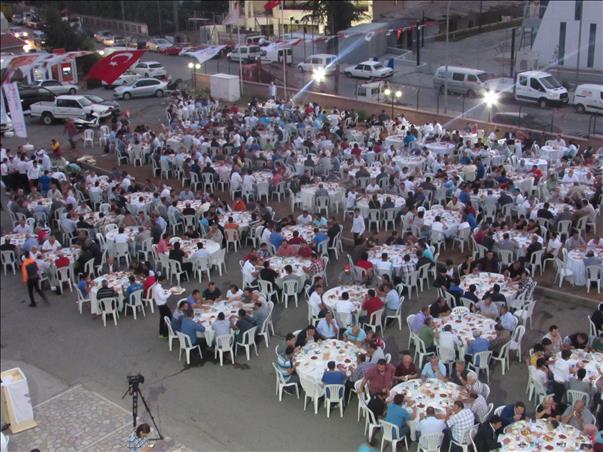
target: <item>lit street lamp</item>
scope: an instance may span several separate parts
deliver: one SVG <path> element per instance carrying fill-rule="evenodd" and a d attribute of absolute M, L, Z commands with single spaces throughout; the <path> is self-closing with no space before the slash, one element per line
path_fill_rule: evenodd
<path fill-rule="evenodd" d="M 391 118 L 393 121 L 394 115 L 394 100 L 399 100 L 402 94 L 403 93 L 399 90 L 398 90 L 394 92 L 388 88 L 387 87 L 384 91 L 385 96 L 390 98 L 391 102 Z"/>
<path fill-rule="evenodd" d="M 193 89 L 196 89 L 196 74 L 197 70 L 200 70 L 202 64 L 198 63 L 188 62 L 188 67 L 191 71 L 192 81 L 192 85 Z"/>
<path fill-rule="evenodd" d="M 486 107 L 488 110 L 488 122 L 491 122 L 491 114 L 492 108 L 498 104 L 499 99 L 499 95 L 496 91 L 489 90 L 484 93 L 483 98 L 483 102 L 485 103 Z"/>
<path fill-rule="evenodd" d="M 312 78 L 315 82 L 319 84 L 324 81 L 326 77 L 326 73 L 324 69 L 325 68 L 316 68 L 313 73 Z"/>

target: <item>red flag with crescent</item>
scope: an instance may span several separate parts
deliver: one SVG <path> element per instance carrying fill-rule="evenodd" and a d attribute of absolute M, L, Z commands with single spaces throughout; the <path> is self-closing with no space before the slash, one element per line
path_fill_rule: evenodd
<path fill-rule="evenodd" d="M 121 51 L 116 51 L 98 61 L 90 70 L 86 78 L 105 81 L 108 85 L 112 83 L 131 66 L 138 61 L 145 51 L 146 50 L 125 50 Z"/>

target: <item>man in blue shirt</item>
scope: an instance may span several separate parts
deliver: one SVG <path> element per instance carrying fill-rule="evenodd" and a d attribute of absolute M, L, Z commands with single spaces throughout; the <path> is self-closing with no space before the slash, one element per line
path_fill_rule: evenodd
<path fill-rule="evenodd" d="M 525 419 L 525 403 L 519 401 L 514 404 L 509 404 L 504 407 L 499 415 L 502 421 L 503 427 L 505 427 L 515 422 Z"/>
<path fill-rule="evenodd" d="M 336 365 L 335 361 L 329 361 L 327 365 L 327 370 L 323 373 L 322 380 L 321 380 L 323 384 L 328 385 L 335 384 L 340 385 L 344 385 L 347 377 L 346 377 L 345 373 L 340 370 L 336 370 Z M 343 395 L 343 387 L 341 390 L 341 395 Z"/>
<path fill-rule="evenodd" d="M 199 345 L 199 338 L 197 337 L 197 333 L 202 333 L 206 330 L 202 325 L 198 323 L 193 320 L 193 310 L 187 309 L 184 314 L 181 324 L 180 331 L 189 337 L 191 341 L 192 346 Z"/>
<path fill-rule="evenodd" d="M 281 233 L 281 229 L 279 228 L 278 228 L 270 234 L 270 243 L 278 250 L 284 239 L 284 238 Z"/>
<path fill-rule="evenodd" d="M 404 394 L 396 394 L 392 403 L 387 406 L 387 412 L 384 420 L 399 427 L 400 438 L 408 435 L 410 431 L 407 424 L 408 420 L 416 418 L 416 408 L 412 406 L 412 414 L 406 408 L 402 407 L 404 400 Z M 398 439 L 395 432 L 393 432 L 393 438 Z M 407 402 L 407 406 L 411 406 L 411 402 Z"/>
<path fill-rule="evenodd" d="M 390 316 L 395 314 L 397 310 L 400 305 L 400 298 L 398 292 L 389 284 L 384 284 L 383 288 L 383 292 L 386 293 L 385 299 L 386 309 L 386 315 Z"/>
<path fill-rule="evenodd" d="M 429 362 L 425 364 L 421 372 L 421 377 L 428 378 L 436 378 L 445 379 L 447 372 L 445 365 L 439 361 L 439 357 L 436 355 L 432 355 Z"/>
<path fill-rule="evenodd" d="M 475 365 L 479 365 L 479 358 L 473 360 L 475 354 L 481 352 L 489 350 L 490 345 L 489 341 L 481 336 L 482 332 L 479 330 L 474 330 L 473 333 L 474 340 L 468 345 L 467 352 L 466 361 L 473 361 Z"/>
<path fill-rule="evenodd" d="M 143 289 L 143 286 L 139 283 L 138 283 L 133 275 L 129 275 L 129 284 L 126 291 L 127 301 L 131 304 L 132 302 L 130 298 L 130 295 L 135 292 Z"/>
<path fill-rule="evenodd" d="M 321 231 L 317 228 L 315 228 L 314 231 L 315 237 L 314 235 L 313 243 L 317 246 L 322 242 L 329 239 L 329 238 L 326 232 L 322 231 Z"/>

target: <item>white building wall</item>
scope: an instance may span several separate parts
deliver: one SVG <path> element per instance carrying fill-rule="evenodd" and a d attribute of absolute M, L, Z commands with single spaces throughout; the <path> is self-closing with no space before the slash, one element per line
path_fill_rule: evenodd
<path fill-rule="evenodd" d="M 577 63 L 580 21 L 575 19 L 575 0 L 570 0 L 549 1 L 531 51 L 537 56 L 540 67 L 545 68 L 557 65 L 559 43 L 560 23 L 566 22 L 565 43 L 565 58 L 562 67 L 575 68 Z M 580 61 L 580 69 L 589 70 L 603 71 L 603 3 L 599 0 L 584 0 L 583 4 Z M 587 61 L 589 45 L 590 29 L 591 24 L 596 24 L 596 34 L 594 58 L 594 64 L 591 68 L 587 66 Z"/>

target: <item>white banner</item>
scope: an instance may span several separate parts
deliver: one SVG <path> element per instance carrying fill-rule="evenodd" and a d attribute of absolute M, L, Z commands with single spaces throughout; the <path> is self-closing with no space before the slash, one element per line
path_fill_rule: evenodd
<path fill-rule="evenodd" d="M 298 45 L 302 40 L 300 39 L 292 39 L 288 40 L 273 42 L 267 45 L 262 47 L 262 50 L 265 50 L 266 52 L 278 50 Z"/>
<path fill-rule="evenodd" d="M 15 131 L 15 136 L 23 138 L 27 138 L 27 132 L 20 98 L 17 83 L 13 82 L 11 83 L 5 83 L 2 85 L 10 113 L 13 127 Z"/>
<path fill-rule="evenodd" d="M 227 46 L 223 45 L 216 45 L 214 46 L 210 46 L 203 49 L 182 53 L 185 55 L 191 56 L 197 59 L 198 63 L 202 64 L 214 57 L 224 48 Z"/>

